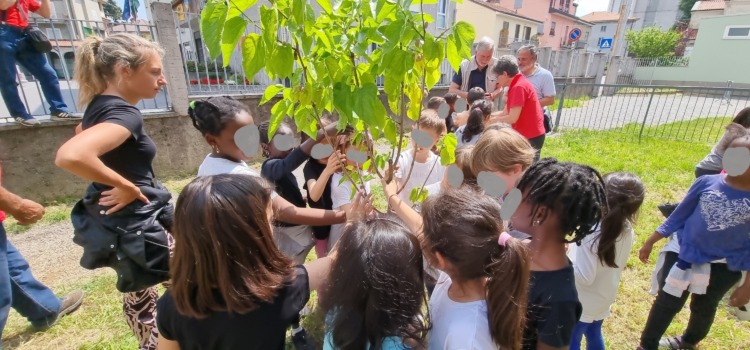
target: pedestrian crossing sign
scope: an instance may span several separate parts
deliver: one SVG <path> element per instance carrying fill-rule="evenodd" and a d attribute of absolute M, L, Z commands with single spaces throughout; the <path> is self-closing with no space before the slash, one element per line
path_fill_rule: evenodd
<path fill-rule="evenodd" d="M 610 49 L 612 46 L 613 38 L 600 38 L 599 44 L 599 48 L 604 49 Z"/>

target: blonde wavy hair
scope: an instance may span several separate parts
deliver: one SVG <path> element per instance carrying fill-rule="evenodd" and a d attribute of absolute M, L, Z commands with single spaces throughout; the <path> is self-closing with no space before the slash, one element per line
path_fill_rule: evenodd
<path fill-rule="evenodd" d="M 82 107 L 86 105 L 97 95 L 104 91 L 111 79 L 115 78 L 115 71 L 118 66 L 123 66 L 134 70 L 146 62 L 150 55 L 156 52 L 161 58 L 165 55 L 162 47 L 156 43 L 136 35 L 124 33 L 117 33 L 103 39 L 95 36 L 87 37 L 76 50 L 74 68 L 74 79 L 80 83 L 78 104 Z"/>

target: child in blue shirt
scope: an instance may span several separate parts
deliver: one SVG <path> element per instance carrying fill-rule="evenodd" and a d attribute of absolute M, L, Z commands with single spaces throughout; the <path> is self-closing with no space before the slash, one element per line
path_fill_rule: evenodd
<path fill-rule="evenodd" d="M 667 252 L 662 275 L 659 279 L 659 290 L 641 338 L 641 349 L 656 349 L 660 345 L 672 349 L 692 349 L 708 334 L 719 303 L 723 297 L 741 278 L 741 271 L 750 271 L 750 185 L 750 169 L 740 174 L 707 175 L 698 178 L 688 191 L 685 198 L 668 218 L 644 244 L 639 253 L 640 261 L 647 262 L 654 243 L 676 231 L 680 246 L 680 253 Z M 683 336 L 660 339 L 677 313 L 692 293 L 691 316 Z M 750 282 L 746 281 L 730 297 L 730 306 L 742 306 L 750 302 Z M 730 148 L 750 147 L 750 137 L 745 136 L 732 142 Z"/>

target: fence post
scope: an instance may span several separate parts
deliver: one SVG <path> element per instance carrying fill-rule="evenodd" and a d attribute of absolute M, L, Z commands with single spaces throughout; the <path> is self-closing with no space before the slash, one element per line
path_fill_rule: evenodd
<path fill-rule="evenodd" d="M 605 84 L 616 84 L 619 72 L 619 69 L 621 60 L 619 56 L 612 56 L 609 63 L 607 67 L 607 71 L 605 79 Z M 612 96 L 616 93 L 616 88 L 604 88 L 604 96 Z"/>
<path fill-rule="evenodd" d="M 157 31 L 158 42 L 164 49 L 166 53 L 163 64 L 166 79 L 168 83 L 167 89 L 173 110 L 180 115 L 187 115 L 188 105 L 188 95 L 187 82 L 179 46 L 179 41 L 177 37 L 177 28 L 170 3 L 155 2 L 150 5 Z"/>
<path fill-rule="evenodd" d="M 602 83 L 602 79 L 604 76 L 604 70 L 606 63 L 606 55 L 598 53 L 594 55 L 596 64 L 595 65 L 595 78 L 594 84 L 598 84 L 592 87 L 591 97 L 599 97 L 601 90 L 601 86 L 597 85 Z"/>
<path fill-rule="evenodd" d="M 557 132 L 558 130 L 561 119 L 561 116 L 564 104 L 565 99 L 565 95 L 566 89 L 568 84 L 567 83 L 563 83 L 559 101 L 558 106 L 557 113 L 553 127 L 553 132 Z"/>
<path fill-rule="evenodd" d="M 655 94 L 655 88 L 651 88 L 651 92 L 648 104 L 647 103 L 647 108 L 645 113 L 643 119 L 639 134 L 639 141 L 640 143 L 641 139 L 645 126 L 647 120 L 648 112 L 649 112 L 652 101 Z"/>

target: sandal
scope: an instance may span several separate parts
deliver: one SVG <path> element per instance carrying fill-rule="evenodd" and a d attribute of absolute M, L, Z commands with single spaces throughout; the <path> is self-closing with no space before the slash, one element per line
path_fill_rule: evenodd
<path fill-rule="evenodd" d="M 81 117 L 72 115 L 71 113 L 62 111 L 55 111 L 57 112 L 53 112 L 49 115 L 51 116 L 50 120 L 74 120 L 81 119 Z"/>
<path fill-rule="evenodd" d="M 667 349 L 674 350 L 692 350 L 697 349 L 696 346 L 683 342 L 681 336 L 676 336 L 674 337 L 662 338 L 659 343 L 659 346 Z"/>

